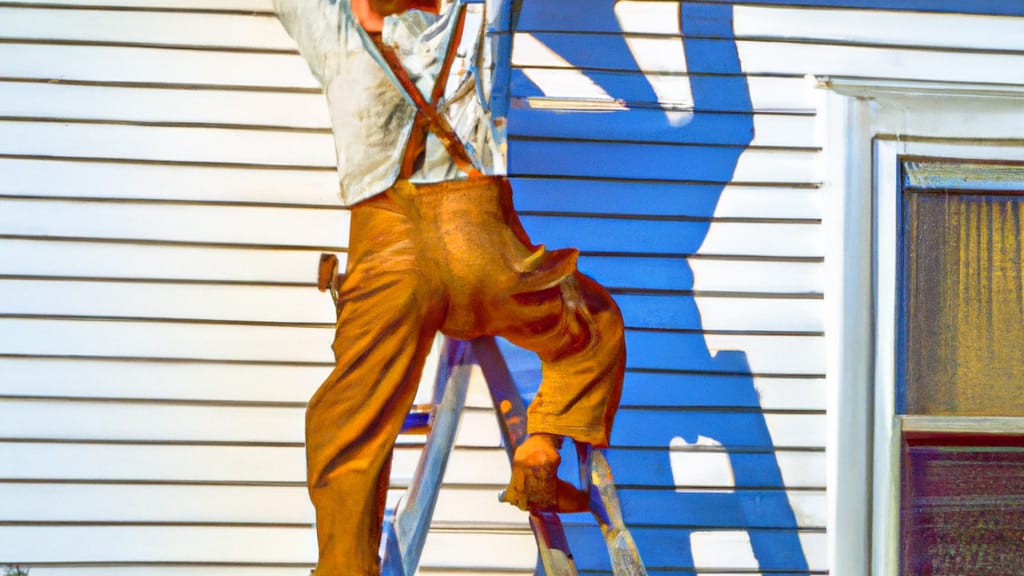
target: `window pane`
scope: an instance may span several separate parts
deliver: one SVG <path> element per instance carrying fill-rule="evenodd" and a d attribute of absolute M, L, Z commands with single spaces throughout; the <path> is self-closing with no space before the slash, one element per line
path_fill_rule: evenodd
<path fill-rule="evenodd" d="M 903 196 L 903 283 L 905 375 L 905 412 L 909 414 L 995 416 L 1024 416 L 1024 248 L 1021 241 L 1024 195 L 1003 190 L 1009 185 L 1001 168 L 1020 174 L 1020 166 L 974 165 L 973 178 L 985 171 L 1004 177 L 992 178 L 1000 184 L 999 193 L 925 188 L 905 186 Z M 993 190 L 979 182 L 962 179 L 964 186 Z M 921 163 L 906 164 L 904 171 L 920 170 Z M 913 186 L 915 181 L 908 176 L 904 182 Z M 953 170 L 944 162 L 946 174 Z"/>
<path fill-rule="evenodd" d="M 939 575 L 1003 576 L 1024 574 L 1024 448 L 1020 448 L 1021 438 L 1005 439 L 996 446 L 984 437 L 953 437 L 937 443 L 904 444 L 902 524 L 903 542 L 901 573 L 905 576 Z"/>

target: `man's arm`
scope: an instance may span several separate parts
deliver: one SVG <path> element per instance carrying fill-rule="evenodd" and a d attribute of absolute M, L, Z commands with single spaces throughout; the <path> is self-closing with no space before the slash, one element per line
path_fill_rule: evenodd
<path fill-rule="evenodd" d="M 328 85 L 338 72 L 338 64 L 342 47 L 339 32 L 339 11 L 337 5 L 330 4 L 328 0 L 274 0 L 274 9 L 281 23 L 290 36 L 294 39 L 307 64 L 322 86 Z"/>

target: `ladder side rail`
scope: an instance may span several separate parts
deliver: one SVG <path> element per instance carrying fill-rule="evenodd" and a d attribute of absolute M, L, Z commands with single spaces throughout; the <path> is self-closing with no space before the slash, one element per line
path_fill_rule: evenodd
<path fill-rule="evenodd" d="M 497 415 L 505 449 L 511 464 L 515 448 L 526 439 L 526 408 L 505 361 L 493 337 L 482 337 L 472 341 L 474 353 L 487 381 Z M 559 515 L 555 513 L 537 512 L 530 511 L 530 522 L 537 544 L 544 572 L 548 576 L 578 576 Z"/>
<path fill-rule="evenodd" d="M 601 530 L 608 552 L 614 576 L 647 576 L 647 572 L 631 534 L 625 524 L 611 469 L 602 450 L 577 444 L 577 452 L 582 485 L 588 492 L 590 509 Z"/>
<path fill-rule="evenodd" d="M 414 574 L 418 566 L 436 504 L 447 462 L 453 447 L 456 433 L 466 398 L 473 361 L 472 349 L 467 342 L 450 339 L 446 339 L 439 366 L 436 386 L 444 389 L 433 416 L 429 434 L 407 492 L 395 513 L 392 533 L 397 541 L 397 551 L 400 555 L 404 574 Z M 396 550 L 385 546 L 383 566 L 387 566 L 391 556 Z M 384 571 L 384 576 L 403 576 Z M 385 527 L 385 539 L 390 531 Z"/>
<path fill-rule="evenodd" d="M 497 415 L 505 450 L 511 463 L 516 448 L 527 438 L 526 408 L 502 354 L 493 337 L 481 337 L 472 341 L 473 353 L 485 377 Z"/>
<path fill-rule="evenodd" d="M 399 548 L 397 535 L 395 530 L 393 514 L 388 516 L 385 520 L 381 546 L 382 551 L 381 572 L 382 576 L 406 576 L 406 572 L 402 560 L 402 554 Z"/>

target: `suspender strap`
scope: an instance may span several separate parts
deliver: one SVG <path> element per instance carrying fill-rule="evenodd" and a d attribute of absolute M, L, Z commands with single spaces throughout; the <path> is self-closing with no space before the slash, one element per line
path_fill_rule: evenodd
<path fill-rule="evenodd" d="M 409 76 L 393 47 L 379 43 L 378 47 L 384 61 L 398 82 L 399 86 L 417 107 L 417 112 L 400 170 L 399 178 L 408 178 L 414 170 L 415 161 L 424 148 L 427 130 L 434 135 L 445 147 L 456 166 L 471 177 L 478 177 L 483 175 L 475 165 L 465 145 L 452 128 L 446 117 L 437 107 L 443 95 L 453 61 L 462 37 L 465 18 L 465 7 L 459 4 L 456 24 L 448 44 L 448 48 L 429 100 L 424 97 Z"/>

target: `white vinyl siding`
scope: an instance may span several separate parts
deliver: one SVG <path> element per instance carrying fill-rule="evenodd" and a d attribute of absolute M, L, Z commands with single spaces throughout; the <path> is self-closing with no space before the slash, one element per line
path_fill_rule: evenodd
<path fill-rule="evenodd" d="M 338 252 L 344 264 L 349 213 L 338 205 L 333 142 L 323 95 L 266 1 L 67 2 L 0 4 L 0 293 L 0 564 L 21 562 L 36 576 L 171 574 L 194 576 L 306 576 L 316 558 L 312 508 L 305 493 L 304 404 L 332 367 L 333 305 L 314 288 L 319 252 Z M 535 557 L 524 515 L 496 498 L 509 473 L 488 399 L 473 391 L 443 490 L 422 564 L 425 574 L 495 569 L 530 572 Z M 419 439 L 403 437 L 392 475 L 395 499 L 416 467 Z"/>
<path fill-rule="evenodd" d="M 845 76 L 872 82 L 924 80 L 954 84 L 966 82 L 990 84 L 995 92 L 1003 85 L 1024 84 L 1024 18 L 1014 18 L 804 7 L 750 6 L 737 1 L 733 15 L 737 49 L 751 94 L 754 134 L 718 204 L 706 240 L 696 254 L 687 256 L 708 348 L 746 351 L 786 486 L 802 490 L 787 492 L 801 531 L 801 539 L 811 572 L 845 574 L 846 566 L 831 565 L 838 556 L 825 547 L 856 544 L 824 537 L 830 522 L 826 497 L 826 399 L 839 374 L 827 374 L 827 322 L 831 267 L 824 259 L 833 231 L 821 228 L 830 197 L 821 197 L 830 184 L 824 166 L 844 151 L 829 149 L 820 119 L 824 98 L 812 77 Z M 596 96 L 565 63 L 546 57 L 544 50 L 529 50 L 536 42 L 521 43 L 513 55 L 513 64 L 542 79 L 547 107 L 554 100 Z M 631 18 L 627 33 L 650 53 L 670 54 L 679 47 L 680 36 L 665 25 L 678 18 L 679 2 L 641 2 L 646 18 Z M 691 541 L 697 567 L 733 573 L 756 573 L 739 539 L 721 547 Z M 709 455 L 678 448 L 672 452 L 683 470 L 699 468 Z M 791 457 L 797 447 L 815 452 L 802 452 L 803 478 L 814 479 L 811 484 L 795 484 Z M 691 61 L 688 72 L 655 65 L 646 74 L 717 74 L 715 68 L 695 69 Z M 574 37 L 578 43 L 596 42 L 607 30 L 586 28 Z M 601 53 L 596 51 L 579 66 L 606 72 Z M 553 20 L 526 32 L 542 39 L 559 24 Z M 966 122 L 988 121 L 967 113 L 950 120 L 949 132 Z M 785 433 L 779 422 L 791 422 L 801 441 Z M 639 118 L 662 112 L 639 108 L 633 112 Z M 732 221 L 736 217 L 761 219 L 756 225 Z M 752 204 L 768 190 L 772 201 Z M 657 58 L 637 56 L 637 63 L 657 62 Z M 765 381 L 773 381 L 777 395 L 768 392 Z M 705 470 L 720 470 L 725 467 L 706 462 Z M 771 299 L 748 299 L 751 292 Z M 1002 127 L 992 133 L 1005 134 L 1013 129 Z M 736 538 L 736 532 L 726 532 L 721 538 Z M 569 18 L 561 26 L 574 28 Z M 648 308 L 652 316 L 665 313 Z M 812 424 L 817 414 L 822 426 Z M 786 300 L 797 295 L 810 299 Z"/>
<path fill-rule="evenodd" d="M 271 13 L 270 0 L 0 0 L 0 401 L 0 563 L 28 562 L 34 576 L 304 576 L 315 559 L 312 512 L 304 491 L 303 404 L 331 367 L 332 306 L 314 287 L 318 252 L 345 250 L 348 214 L 338 207 L 330 126 L 318 85 Z M 833 262 L 829 262 L 831 185 L 826 167 L 839 152 L 824 135 L 822 93 L 809 76 L 842 76 L 880 83 L 913 80 L 1012 88 L 1024 84 L 1024 19 L 886 11 L 738 5 L 733 12 L 737 48 L 750 91 L 754 135 L 708 219 L 708 233 L 698 250 L 661 256 L 603 253 L 600 236 L 578 239 L 596 245 L 580 262 L 606 271 L 632 326 L 699 332 L 710 351 L 745 351 L 783 482 L 811 574 L 844 574 L 829 508 L 828 404 L 839 375 L 832 371 Z M 485 392 L 477 386 L 471 397 L 423 561 L 423 574 L 530 573 L 536 554 L 523 515 L 495 500 L 508 470 Z M 714 445 L 646 446 L 640 441 L 623 452 L 667 455 L 676 471 L 670 491 L 735 490 L 735 479 Z M 691 543 L 697 568 L 724 574 L 759 574 L 742 527 L 697 529 Z M 630 274 L 657 259 L 668 269 L 680 258 L 689 263 L 700 323 L 672 315 L 671 298 L 630 292 Z M 524 42 L 513 53 L 513 66 L 542 78 L 552 100 L 591 97 L 595 92 L 564 63 Z M 664 14 L 677 15 L 677 1 L 646 1 L 649 16 L 628 21 L 636 49 L 676 55 L 681 37 L 664 26 Z M 618 189 L 595 187 L 590 211 L 603 216 L 649 218 L 648 234 L 657 237 L 675 233 L 663 218 L 606 207 L 599 196 Z M 531 124 L 527 137 L 581 139 L 596 154 L 618 144 Z M 679 69 L 678 63 L 640 56 L 651 76 L 715 75 L 716 70 Z M 397 449 L 393 485 L 400 488 L 416 464 L 415 443 Z M 618 427 L 648 425 L 659 412 L 633 408 L 628 387 Z M 732 408 L 673 398 L 655 407 L 727 416 Z M 729 387 L 735 375 L 706 372 L 686 382 L 695 386 Z M 625 490 L 648 490 L 629 468 L 614 470 Z M 663 111 L 638 107 L 629 112 L 640 123 Z M 580 39 L 604 34 L 578 25 Z M 551 212 L 575 209 L 551 198 Z M 673 135 L 651 134 L 651 147 Z M 599 54 L 580 65 L 600 67 Z M 965 113 L 955 123 L 976 121 Z"/>

